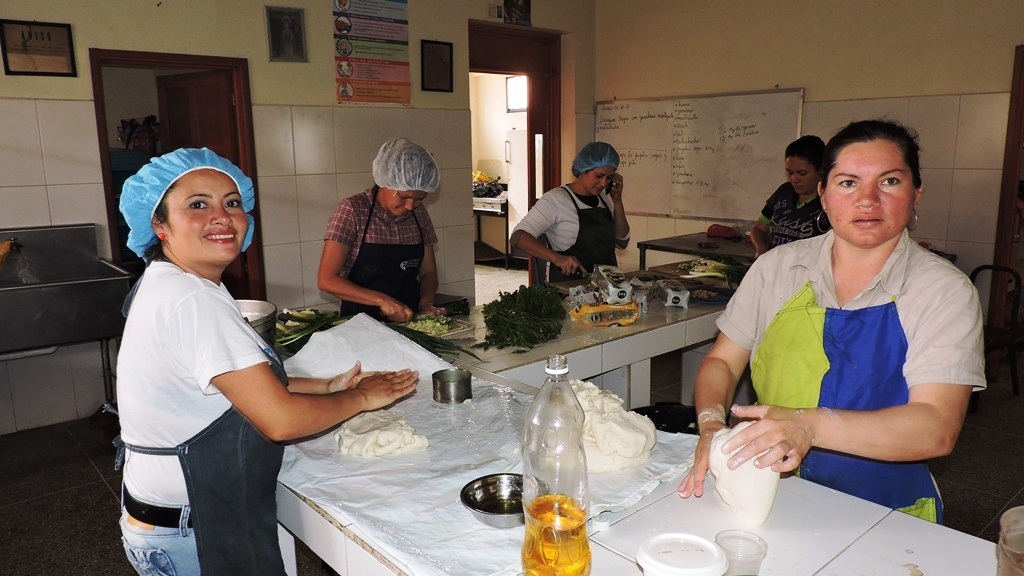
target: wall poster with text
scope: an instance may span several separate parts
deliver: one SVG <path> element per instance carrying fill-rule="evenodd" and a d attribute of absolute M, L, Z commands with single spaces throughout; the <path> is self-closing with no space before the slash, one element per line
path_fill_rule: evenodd
<path fill-rule="evenodd" d="M 333 4 L 335 57 L 336 95 L 338 103 L 384 103 L 407 104 L 411 103 L 411 84 L 409 66 L 408 27 L 408 6 L 406 0 L 331 0 Z"/>

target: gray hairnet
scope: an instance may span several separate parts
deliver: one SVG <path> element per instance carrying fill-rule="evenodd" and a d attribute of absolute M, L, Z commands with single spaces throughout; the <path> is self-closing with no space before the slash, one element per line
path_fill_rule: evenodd
<path fill-rule="evenodd" d="M 438 187 L 439 175 L 436 163 L 427 150 L 415 143 L 403 138 L 397 138 L 383 144 L 372 164 L 373 177 L 377 186 L 402 191 L 418 190 L 428 193 L 434 192 Z"/>

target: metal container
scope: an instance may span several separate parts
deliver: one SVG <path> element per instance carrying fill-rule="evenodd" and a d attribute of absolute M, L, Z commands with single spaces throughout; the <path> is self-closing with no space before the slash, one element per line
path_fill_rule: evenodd
<path fill-rule="evenodd" d="M 0 240 L 17 239 L 18 252 L 9 254 L 0 272 L 0 354 L 113 338 L 121 336 L 125 321 L 121 309 L 132 282 L 132 275 L 127 271 L 99 258 L 97 254 L 95 224 L 0 229 Z"/>
<path fill-rule="evenodd" d="M 433 399 L 438 402 L 445 403 L 460 403 L 472 398 L 471 375 L 467 370 L 456 368 L 450 368 L 437 371 L 432 374 L 433 386 Z"/>
<path fill-rule="evenodd" d="M 522 502 L 522 491 L 523 479 L 522 474 L 500 473 L 480 477 L 466 484 L 460 493 L 460 500 L 472 513 L 475 518 L 486 525 L 498 528 L 509 528 L 524 524 L 524 512 Z"/>
<path fill-rule="evenodd" d="M 266 301 L 254 300 L 236 300 L 239 309 L 247 321 L 263 339 L 269 345 L 273 346 L 275 339 L 277 309 L 274 304 Z"/>

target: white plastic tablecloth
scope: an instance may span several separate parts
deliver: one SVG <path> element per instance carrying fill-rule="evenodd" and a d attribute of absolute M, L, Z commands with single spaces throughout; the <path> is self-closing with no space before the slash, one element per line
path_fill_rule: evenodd
<path fill-rule="evenodd" d="M 317 333 L 301 351 L 285 363 L 290 376 L 333 377 L 360 359 L 364 370 L 390 370 L 408 367 L 420 371 L 418 392 L 387 409 L 401 413 L 418 432 L 430 440 L 427 450 L 383 457 L 368 458 L 341 455 L 331 433 L 287 448 L 279 480 L 297 493 L 312 500 L 345 525 L 351 523 L 415 575 L 470 574 L 519 574 L 524 528 L 495 529 L 478 522 L 458 499 L 463 485 L 485 474 L 522 471 L 520 436 L 524 415 L 533 397 L 507 387 L 473 378 L 473 400 L 462 404 L 442 404 L 432 401 L 431 373 L 451 366 L 397 333 L 363 314 L 329 331 Z M 659 433 L 651 459 L 644 465 L 612 473 L 590 474 L 591 516 L 605 510 L 623 510 L 636 502 L 666 479 L 678 477 L 688 468 L 696 440 L 696 436 Z"/>

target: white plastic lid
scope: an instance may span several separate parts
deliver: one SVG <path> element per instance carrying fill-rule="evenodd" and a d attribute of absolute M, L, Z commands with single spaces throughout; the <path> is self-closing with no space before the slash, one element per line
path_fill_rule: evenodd
<path fill-rule="evenodd" d="M 643 569 L 645 576 L 722 576 L 728 570 L 728 561 L 723 550 L 716 544 L 698 536 L 682 533 L 668 533 L 655 536 L 642 543 L 637 553 L 637 561 Z"/>

